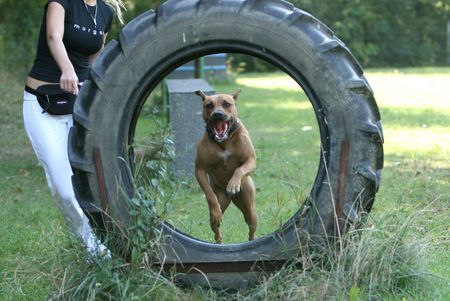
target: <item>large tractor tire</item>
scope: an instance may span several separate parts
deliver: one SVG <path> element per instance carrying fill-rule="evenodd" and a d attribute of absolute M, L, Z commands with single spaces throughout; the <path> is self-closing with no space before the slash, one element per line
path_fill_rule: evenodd
<path fill-rule="evenodd" d="M 186 272 L 184 279 L 198 283 L 226 287 L 241 286 L 254 280 L 260 270 L 275 270 L 297 255 L 304 244 L 319 245 L 333 237 L 339 236 L 346 226 L 357 223 L 363 214 L 370 211 L 380 182 L 380 171 L 383 165 L 383 138 L 380 116 L 373 94 L 360 66 L 344 44 L 328 27 L 309 14 L 284 1 L 271 0 L 169 0 L 153 11 L 149 11 L 137 17 L 124 27 L 117 39 L 109 43 L 93 67 L 89 79 L 83 86 L 74 110 L 74 127 L 71 132 L 69 152 L 72 166 L 74 170 L 73 183 L 78 200 L 88 212 L 104 211 L 105 217 L 123 225 L 131 223 L 127 200 L 134 195 L 133 175 L 131 169 L 133 137 L 137 119 L 148 95 L 168 74 L 182 64 L 205 55 L 217 53 L 243 53 L 266 60 L 293 78 L 302 88 L 312 103 L 320 129 L 321 157 L 315 180 L 309 196 L 299 210 L 280 230 L 250 242 L 220 245 L 202 241 L 183 233 L 166 223 L 161 224 L 162 240 L 159 252 L 164 267 L 175 267 L 177 271 Z"/>

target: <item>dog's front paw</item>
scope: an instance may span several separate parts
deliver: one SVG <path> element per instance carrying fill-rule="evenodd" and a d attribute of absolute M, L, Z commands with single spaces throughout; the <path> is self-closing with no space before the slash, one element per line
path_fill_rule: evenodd
<path fill-rule="evenodd" d="M 227 186 L 227 193 L 231 195 L 234 195 L 240 192 L 241 188 L 241 180 L 240 178 L 232 177 Z"/>

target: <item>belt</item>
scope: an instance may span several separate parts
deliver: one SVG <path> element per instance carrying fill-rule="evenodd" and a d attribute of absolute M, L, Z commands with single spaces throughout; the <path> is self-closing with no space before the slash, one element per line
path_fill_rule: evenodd
<path fill-rule="evenodd" d="M 25 86 L 25 91 L 36 96 L 42 95 L 37 91 L 38 90 L 32 88 L 28 86 Z"/>

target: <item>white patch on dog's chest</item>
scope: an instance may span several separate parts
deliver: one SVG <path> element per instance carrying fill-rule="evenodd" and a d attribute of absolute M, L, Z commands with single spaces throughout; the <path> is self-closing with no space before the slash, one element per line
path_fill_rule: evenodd
<path fill-rule="evenodd" d="M 219 157 L 223 160 L 225 165 L 227 165 L 227 163 L 228 159 L 231 154 L 228 150 L 224 150 L 226 151 L 222 151 L 218 152 Z"/>

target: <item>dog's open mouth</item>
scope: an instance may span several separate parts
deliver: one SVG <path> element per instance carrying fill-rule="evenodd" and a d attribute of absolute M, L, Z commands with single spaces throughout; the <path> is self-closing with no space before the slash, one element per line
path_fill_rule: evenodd
<path fill-rule="evenodd" d="M 217 121 L 213 124 L 212 129 L 214 133 L 216 141 L 222 141 L 228 138 L 228 134 L 232 124 L 232 120 L 227 120 L 229 121 Z"/>

